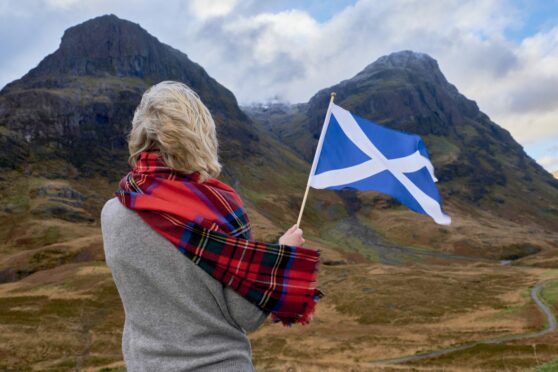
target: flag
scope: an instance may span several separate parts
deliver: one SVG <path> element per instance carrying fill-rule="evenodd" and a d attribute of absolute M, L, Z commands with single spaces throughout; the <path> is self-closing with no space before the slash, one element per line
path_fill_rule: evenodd
<path fill-rule="evenodd" d="M 388 128 L 362 118 L 330 102 L 316 151 L 309 179 L 309 186 L 318 189 L 354 189 L 363 191 L 372 190 L 388 194 L 415 212 L 431 216 L 437 224 L 451 224 L 451 218 L 444 212 L 440 195 L 435 184 L 437 180 L 424 143 L 418 135 L 405 133 Z"/>

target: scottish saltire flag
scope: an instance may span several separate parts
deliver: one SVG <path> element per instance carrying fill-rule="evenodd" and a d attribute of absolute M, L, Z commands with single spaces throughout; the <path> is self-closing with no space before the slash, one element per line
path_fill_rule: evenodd
<path fill-rule="evenodd" d="M 451 219 L 443 210 L 441 198 L 435 184 L 437 180 L 425 146 L 420 136 L 393 130 L 364 119 L 334 104 L 330 103 L 310 173 L 309 186 L 319 189 L 342 189 L 373 190 L 390 195 L 415 212 L 431 216 L 438 224 L 451 224 Z"/>

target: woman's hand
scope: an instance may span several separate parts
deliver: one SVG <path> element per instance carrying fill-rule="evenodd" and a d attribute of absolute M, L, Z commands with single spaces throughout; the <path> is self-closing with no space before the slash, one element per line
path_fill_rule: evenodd
<path fill-rule="evenodd" d="M 279 244 L 283 245 L 298 246 L 302 246 L 305 241 L 302 236 L 303 236 L 303 231 L 295 224 L 282 235 L 279 239 Z"/>

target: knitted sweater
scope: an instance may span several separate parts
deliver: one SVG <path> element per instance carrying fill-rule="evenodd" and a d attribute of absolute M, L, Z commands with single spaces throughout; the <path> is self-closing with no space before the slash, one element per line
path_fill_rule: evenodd
<path fill-rule="evenodd" d="M 267 314 L 230 288 L 223 285 L 195 264 L 167 240 L 157 233 L 133 211 L 126 208 L 115 197 L 104 204 L 101 214 L 101 223 L 106 261 L 110 268 L 124 307 L 125 319 L 122 341 L 122 350 L 128 371 L 253 371 L 250 343 L 246 333 L 256 329 L 266 320 Z"/>

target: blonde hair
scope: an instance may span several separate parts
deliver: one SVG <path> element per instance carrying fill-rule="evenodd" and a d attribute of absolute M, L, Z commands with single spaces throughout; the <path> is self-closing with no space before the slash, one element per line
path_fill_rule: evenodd
<path fill-rule="evenodd" d="M 222 169 L 218 159 L 218 145 L 214 120 L 206 106 L 202 103 L 199 97 L 193 90 L 183 83 L 172 81 L 163 81 L 151 87 L 145 91 L 133 117 L 131 131 L 128 136 L 128 146 L 130 154 L 128 161 L 130 165 L 134 167 L 141 151 L 158 151 L 169 166 L 174 169 L 188 173 L 198 171 L 200 175 L 199 181 L 203 182 L 210 177 L 217 177 Z"/>

